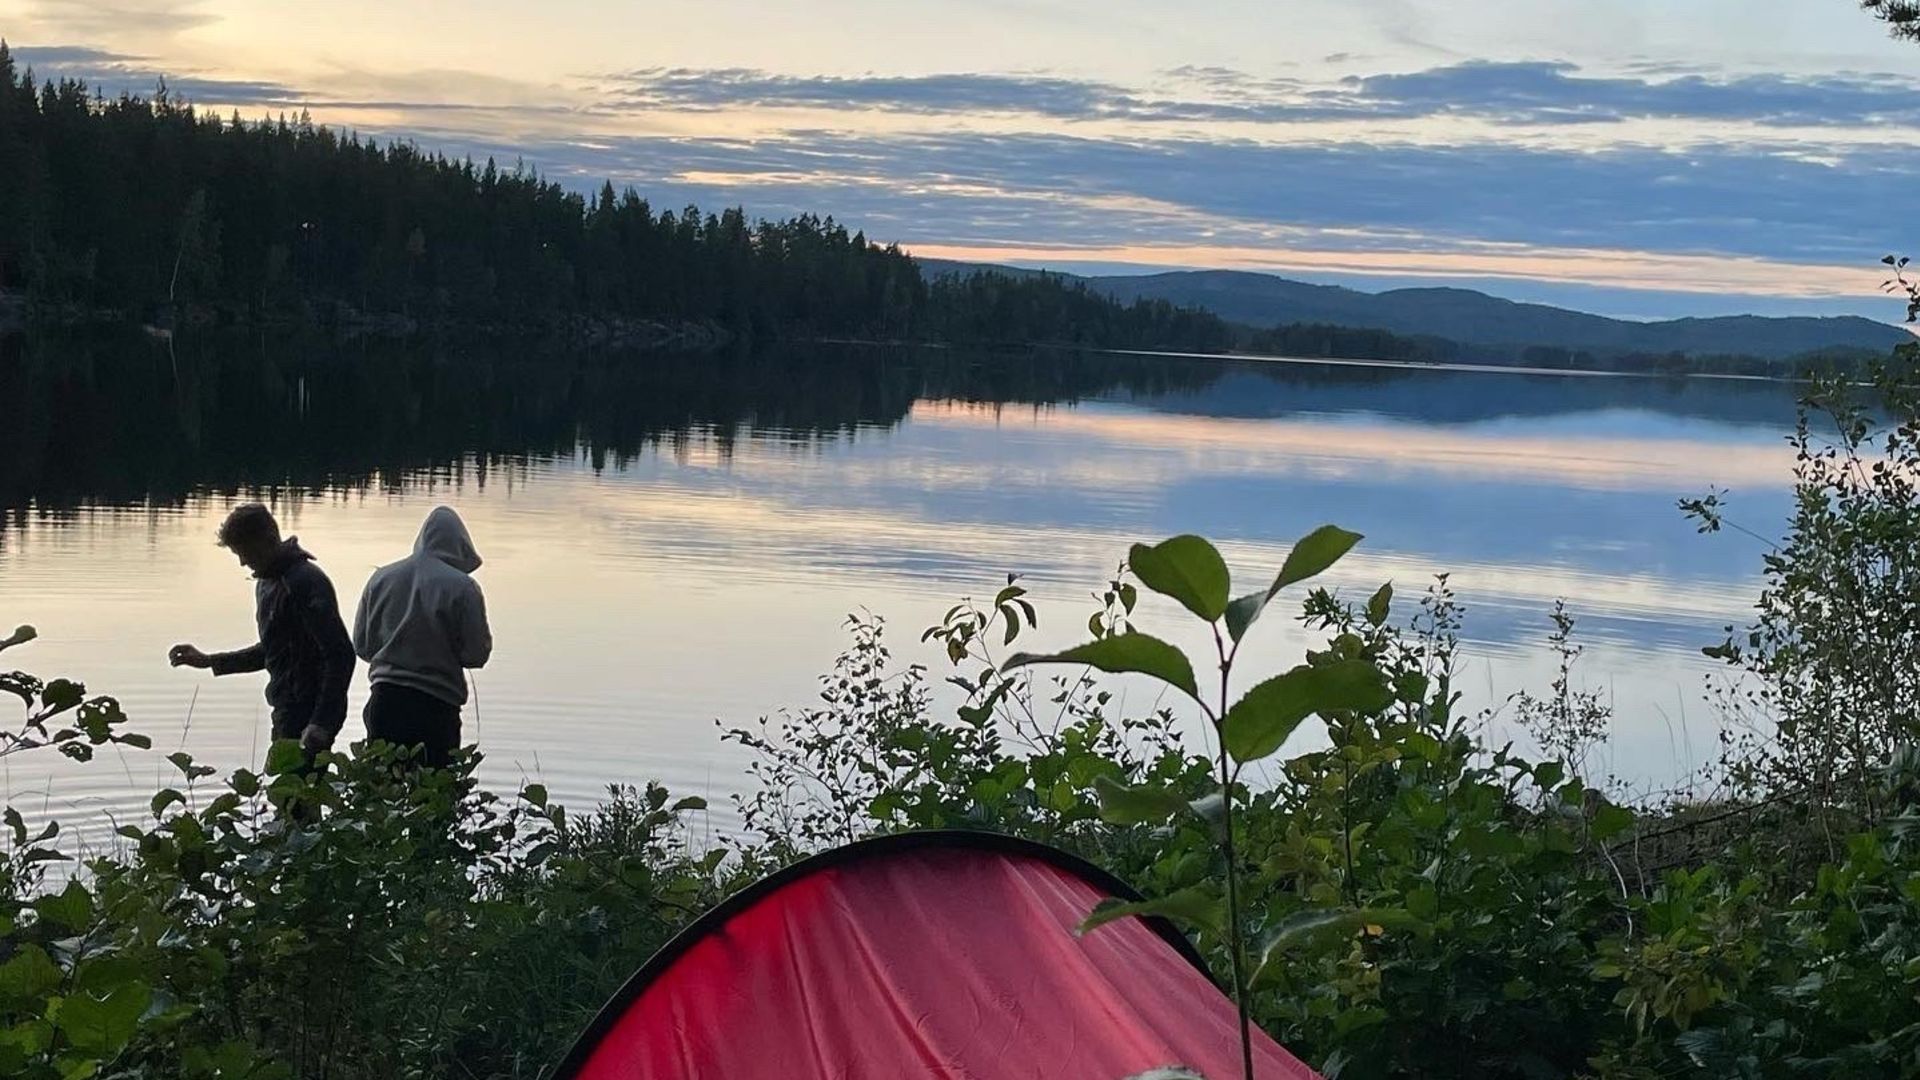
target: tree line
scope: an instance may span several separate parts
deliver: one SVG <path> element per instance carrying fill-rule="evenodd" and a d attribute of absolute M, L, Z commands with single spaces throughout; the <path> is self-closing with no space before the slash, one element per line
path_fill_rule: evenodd
<path fill-rule="evenodd" d="M 1252 331 L 1245 341 L 1244 350 L 1258 354 L 1304 358 L 1355 358 L 1440 363 L 1465 359 L 1466 347 L 1451 340 L 1429 336 L 1406 336 L 1379 329 L 1349 327 L 1318 323 L 1295 323 Z"/>
<path fill-rule="evenodd" d="M 1227 325 L 1211 315 L 1154 301 L 1129 306 L 1048 277 L 927 283 L 910 255 L 826 217 L 754 220 L 738 207 L 716 214 L 656 207 L 632 188 L 581 195 L 524 168 L 452 159 L 405 142 L 379 143 L 315 124 L 305 115 L 253 122 L 207 114 L 168 95 L 104 97 L 77 80 L 37 81 L 0 43 L 0 292 L 20 295 L 39 318 L 325 324 L 343 318 L 400 317 L 413 325 L 543 325 L 578 317 L 713 324 L 737 337 L 852 336 L 901 340 L 993 340 L 1199 348 L 1224 344 Z"/>

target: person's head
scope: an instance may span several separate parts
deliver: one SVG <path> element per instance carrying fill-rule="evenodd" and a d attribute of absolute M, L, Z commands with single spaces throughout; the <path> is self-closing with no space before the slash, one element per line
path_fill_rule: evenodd
<path fill-rule="evenodd" d="M 218 538 L 220 545 L 232 551 L 242 564 L 257 573 L 268 565 L 281 546 L 281 536 L 277 522 L 268 508 L 260 503 L 247 503 L 234 508 L 219 527 Z"/>

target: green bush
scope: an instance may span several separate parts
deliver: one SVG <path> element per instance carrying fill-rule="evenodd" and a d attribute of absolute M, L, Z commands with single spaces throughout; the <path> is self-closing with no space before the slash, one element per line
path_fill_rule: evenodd
<path fill-rule="evenodd" d="M 9 1076 L 368 1077 L 427 1075 L 538 1076 L 634 967 L 719 894 L 720 851 L 696 852 L 689 846 L 683 816 L 704 806 L 698 798 L 671 801 L 664 788 L 615 788 L 598 812 L 572 819 L 535 784 L 507 801 L 475 787 L 468 758 L 449 770 L 410 774 L 385 750 L 326 756 L 308 774 L 296 743 L 275 744 L 263 776 L 243 769 L 208 789 L 213 770 L 175 753 L 183 783 L 155 794 L 147 824 L 120 826 L 125 854 L 95 858 L 78 874 L 49 881 L 51 827 L 30 843 L 25 823 L 8 810 L 13 836 L 0 921 L 0 1071 Z"/>

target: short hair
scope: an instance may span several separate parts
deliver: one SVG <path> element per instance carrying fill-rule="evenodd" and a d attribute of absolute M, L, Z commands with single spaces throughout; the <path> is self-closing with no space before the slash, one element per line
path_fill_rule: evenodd
<path fill-rule="evenodd" d="M 279 526 L 268 507 L 259 503 L 247 503 L 235 507 L 227 516 L 219 527 L 217 535 L 219 544 L 224 547 L 231 548 L 256 541 L 278 542 L 280 538 Z"/>

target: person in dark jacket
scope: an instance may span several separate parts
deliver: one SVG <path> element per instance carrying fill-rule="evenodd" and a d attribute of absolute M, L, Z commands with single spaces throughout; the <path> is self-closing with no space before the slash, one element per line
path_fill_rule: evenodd
<path fill-rule="evenodd" d="M 208 654 L 191 644 L 176 645 L 168 652 L 172 665 L 209 669 L 217 676 L 266 670 L 268 678 L 265 694 L 270 709 L 273 739 L 295 739 L 309 755 L 330 748 L 344 722 L 355 657 L 331 581 L 293 537 L 282 540 L 279 527 L 267 506 L 249 503 L 235 508 L 220 526 L 218 538 L 255 577 L 257 643 L 231 652 Z"/>

